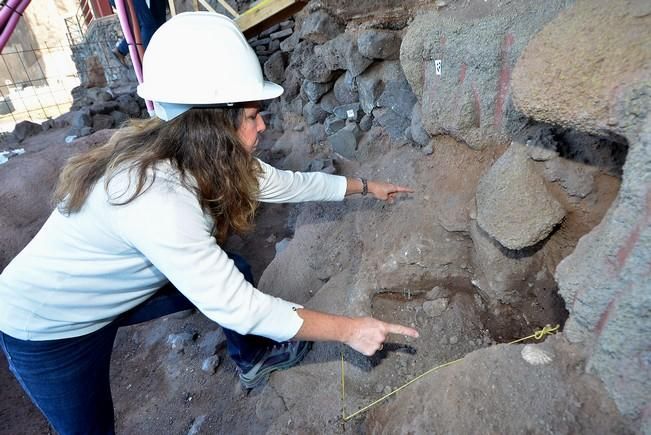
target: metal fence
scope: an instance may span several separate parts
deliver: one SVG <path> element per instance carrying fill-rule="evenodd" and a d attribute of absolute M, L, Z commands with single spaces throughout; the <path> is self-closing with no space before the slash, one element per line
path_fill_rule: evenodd
<path fill-rule="evenodd" d="M 0 77 L 4 78 L 4 83 L 0 83 L 0 131 L 11 131 L 18 122 L 25 120 L 40 122 L 60 115 L 68 111 L 72 102 L 71 90 L 80 84 L 79 76 L 71 59 L 72 52 L 69 45 L 49 46 L 45 43 L 43 47 L 26 50 L 19 50 L 14 47 L 6 47 L 0 58 Z"/>

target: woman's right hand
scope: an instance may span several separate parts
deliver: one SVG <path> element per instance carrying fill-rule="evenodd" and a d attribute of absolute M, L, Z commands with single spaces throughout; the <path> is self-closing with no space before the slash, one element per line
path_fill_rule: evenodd
<path fill-rule="evenodd" d="M 381 349 L 389 334 L 399 334 L 415 338 L 420 336 L 415 329 L 400 325 L 385 322 L 369 317 L 351 317 L 328 314 L 304 308 L 296 309 L 297 314 L 303 319 L 303 324 L 294 338 L 299 340 L 322 341 L 336 341 L 344 343 L 359 352 L 367 356 L 371 356 L 377 351 Z"/>
<path fill-rule="evenodd" d="M 417 338 L 419 335 L 415 329 L 400 325 L 385 322 L 369 317 L 359 317 L 355 318 L 351 318 L 350 337 L 343 342 L 357 351 L 367 356 L 371 356 L 377 351 L 382 349 L 383 345 L 387 338 L 388 334 L 400 334 L 406 336 Z"/>

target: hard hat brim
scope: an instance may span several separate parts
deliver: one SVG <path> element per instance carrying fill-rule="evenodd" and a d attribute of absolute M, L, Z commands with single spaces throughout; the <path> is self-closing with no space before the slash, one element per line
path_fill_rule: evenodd
<path fill-rule="evenodd" d="M 283 94 L 284 88 L 278 84 L 268 81 L 263 81 L 263 88 L 262 92 L 263 96 L 260 100 L 265 100 L 272 99 L 278 97 Z"/>
<path fill-rule="evenodd" d="M 264 81 L 261 91 L 250 94 L 245 98 L 232 99 L 211 101 L 209 98 L 203 98 L 197 101 L 193 101 L 192 99 L 178 98 L 173 98 L 174 101 L 164 101 L 164 99 L 151 98 L 154 96 L 149 94 L 147 87 L 144 83 L 138 85 L 137 90 L 138 95 L 147 100 L 156 101 L 162 103 L 168 103 L 194 105 L 198 106 L 207 105 L 228 105 L 241 102 L 269 100 L 278 97 L 284 92 L 284 88 L 278 84 L 268 81 Z"/>

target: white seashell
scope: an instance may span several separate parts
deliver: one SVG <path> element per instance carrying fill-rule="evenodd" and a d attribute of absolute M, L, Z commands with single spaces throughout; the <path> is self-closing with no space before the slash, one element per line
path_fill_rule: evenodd
<path fill-rule="evenodd" d="M 523 359 L 528 363 L 532 365 L 542 365 L 550 363 L 553 359 L 551 355 L 547 352 L 543 350 L 539 347 L 529 344 L 524 346 L 521 352 Z"/>

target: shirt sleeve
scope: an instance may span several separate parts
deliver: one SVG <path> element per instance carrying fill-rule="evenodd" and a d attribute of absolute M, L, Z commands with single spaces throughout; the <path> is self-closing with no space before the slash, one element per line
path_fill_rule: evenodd
<path fill-rule="evenodd" d="M 276 203 L 291 202 L 324 201 L 341 201 L 345 196 L 347 185 L 346 177 L 316 172 L 303 173 L 277 169 L 259 160 L 263 172 L 259 179 L 259 185 L 260 189 L 258 199 L 259 201 Z"/>
<path fill-rule="evenodd" d="M 181 186 L 165 187 L 166 183 L 157 181 L 142 195 L 127 205 L 116 207 L 119 232 L 126 242 L 138 250 L 183 294 L 207 317 L 225 327 L 236 331 L 241 334 L 256 334 L 278 341 L 285 341 L 296 335 L 303 321 L 295 310 L 299 305 L 262 293 L 249 283 L 211 235 L 211 220 L 204 215 L 194 194 Z"/>

